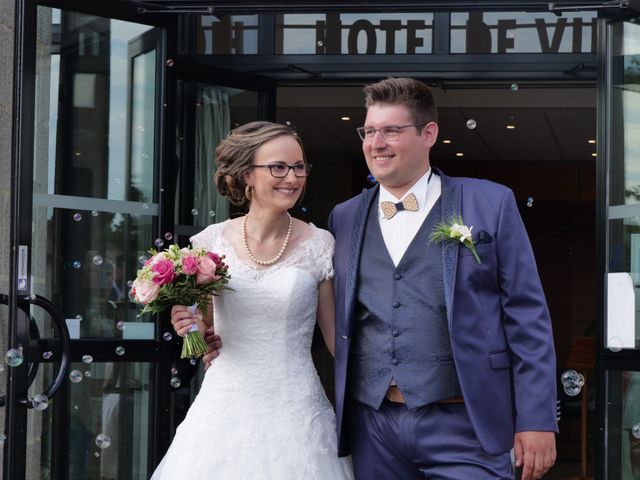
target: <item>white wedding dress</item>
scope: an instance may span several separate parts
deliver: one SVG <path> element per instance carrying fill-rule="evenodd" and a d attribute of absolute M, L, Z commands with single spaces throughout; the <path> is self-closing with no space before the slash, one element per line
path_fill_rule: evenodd
<path fill-rule="evenodd" d="M 204 479 L 209 480 L 301 480 L 305 479 L 336 480 L 353 478 L 349 460 L 337 456 L 334 413 L 322 387 L 311 357 L 310 349 L 315 322 L 319 282 L 332 276 L 333 237 L 327 232 L 311 225 L 311 235 L 289 250 L 288 255 L 272 266 L 256 268 L 242 261 L 222 235 L 229 221 L 210 226 L 192 238 L 192 244 L 225 255 L 231 277 L 229 290 L 214 298 L 215 328 L 224 342 L 219 356 L 207 371 L 199 392 L 180 426 L 166 455 L 152 476 L 152 480 Z"/>

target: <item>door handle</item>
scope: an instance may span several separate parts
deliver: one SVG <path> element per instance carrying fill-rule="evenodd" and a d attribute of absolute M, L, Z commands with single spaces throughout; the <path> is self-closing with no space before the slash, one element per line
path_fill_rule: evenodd
<path fill-rule="evenodd" d="M 62 384 L 69 368 L 70 360 L 70 338 L 64 316 L 57 306 L 49 300 L 39 295 L 32 295 L 19 297 L 18 302 L 18 307 L 26 313 L 30 318 L 30 337 L 37 339 L 40 338 L 38 327 L 34 319 L 30 317 L 27 305 L 30 304 L 37 306 L 45 310 L 50 316 L 58 331 L 62 352 L 58 371 L 54 379 L 43 393 L 47 398 L 51 398 L 56 392 Z M 27 390 L 35 378 L 40 362 L 35 358 L 29 367 L 27 379 Z M 32 403 L 25 397 L 18 400 L 19 404 L 24 405 L 28 408 L 33 408 Z M 9 299 L 8 295 L 0 294 L 0 303 L 7 304 Z M 6 395 L 0 396 L 0 407 L 6 405 Z"/>
<path fill-rule="evenodd" d="M 30 386 L 36 377 L 39 366 L 39 362 L 30 362 L 29 364 L 27 378 L 27 385 Z M 35 320 L 33 317 L 29 316 L 30 320 L 30 326 L 29 330 L 30 338 L 40 339 L 39 329 Z M 8 304 L 8 296 L 0 293 L 0 304 Z M 3 394 L 0 398 L 0 407 L 4 406 L 6 402 L 6 398 Z"/>

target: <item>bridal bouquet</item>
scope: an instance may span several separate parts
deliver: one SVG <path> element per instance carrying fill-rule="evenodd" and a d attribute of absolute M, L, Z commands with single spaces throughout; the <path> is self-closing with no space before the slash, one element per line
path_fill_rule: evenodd
<path fill-rule="evenodd" d="M 175 305 L 191 305 L 193 314 L 198 307 L 206 317 L 212 296 L 225 289 L 229 281 L 228 266 L 223 262 L 224 257 L 200 248 L 179 248 L 176 244 L 163 251 L 150 250 L 151 257 L 138 272 L 130 293 L 131 299 L 144 306 L 139 315 L 147 313 L 158 313 Z M 207 349 L 207 345 L 195 323 L 184 339 L 181 358 L 194 358 L 203 355 Z"/>

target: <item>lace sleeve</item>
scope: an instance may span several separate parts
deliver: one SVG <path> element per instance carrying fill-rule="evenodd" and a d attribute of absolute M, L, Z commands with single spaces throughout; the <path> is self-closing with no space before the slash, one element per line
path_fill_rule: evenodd
<path fill-rule="evenodd" d="M 332 278 L 334 274 L 333 263 L 333 256 L 335 244 L 335 241 L 332 235 L 327 230 L 318 229 L 317 236 L 317 240 L 315 243 L 316 257 L 316 277 L 319 282 Z"/>
<path fill-rule="evenodd" d="M 190 239 L 191 245 L 196 248 L 204 248 L 210 251 L 216 251 L 215 247 L 217 242 L 218 230 L 218 224 L 214 224 L 209 226 L 197 234 L 193 235 Z"/>

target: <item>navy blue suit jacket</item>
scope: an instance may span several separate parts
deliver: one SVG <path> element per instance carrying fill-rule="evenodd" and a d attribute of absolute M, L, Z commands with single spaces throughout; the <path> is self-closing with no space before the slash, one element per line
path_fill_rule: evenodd
<path fill-rule="evenodd" d="M 442 222 L 448 222 L 453 215 L 461 215 L 466 226 L 473 227 L 472 234 L 481 263 L 477 263 L 469 250 L 460 244 L 446 244 L 443 249 L 443 279 L 452 350 L 466 407 L 475 432 L 485 451 L 494 454 L 505 452 L 512 448 L 516 431 L 557 431 L 556 410 L 556 365 L 550 318 L 529 239 L 519 213 L 512 190 L 487 180 L 448 177 L 436 170 L 442 181 Z M 335 207 L 330 216 L 329 227 L 336 240 L 334 260 L 334 284 L 336 304 L 336 343 L 335 376 L 337 423 L 340 455 L 349 454 L 348 432 L 345 426 L 345 394 L 348 377 L 348 364 L 356 300 L 359 261 L 368 210 L 376 196 L 376 186 Z"/>

